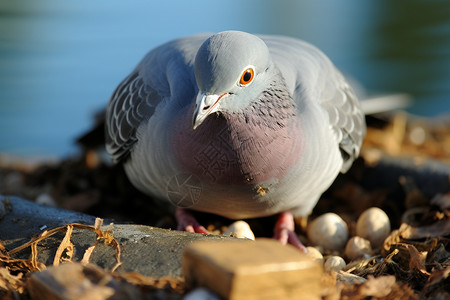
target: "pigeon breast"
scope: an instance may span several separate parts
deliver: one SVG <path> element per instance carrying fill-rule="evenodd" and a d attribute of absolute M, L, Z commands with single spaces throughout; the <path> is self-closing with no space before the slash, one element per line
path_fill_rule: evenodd
<path fill-rule="evenodd" d="M 292 98 L 286 90 L 282 77 L 278 75 L 262 94 L 251 104 L 240 112 L 228 113 L 219 113 L 212 115 L 196 130 L 192 130 L 191 113 L 181 114 L 174 131 L 173 144 L 178 162 L 185 172 L 190 172 L 202 180 L 213 183 L 239 185 L 253 185 L 273 179 L 279 179 L 286 175 L 287 170 L 294 165 L 301 156 L 302 141 L 299 120 L 297 116 L 297 109 Z M 192 106 L 190 111 L 194 111 Z"/>

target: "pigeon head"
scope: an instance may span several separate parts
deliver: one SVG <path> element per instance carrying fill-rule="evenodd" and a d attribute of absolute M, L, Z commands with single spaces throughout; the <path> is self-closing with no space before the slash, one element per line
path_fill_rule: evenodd
<path fill-rule="evenodd" d="M 236 31 L 226 31 L 211 36 L 200 46 L 195 59 L 194 68 L 195 76 L 199 91 L 196 100 L 196 106 L 193 118 L 193 128 L 195 129 L 210 115 L 216 112 L 237 112 L 244 108 L 262 92 L 267 85 L 268 79 L 268 72 L 271 68 L 271 61 L 268 47 L 260 38 L 247 33 Z"/>

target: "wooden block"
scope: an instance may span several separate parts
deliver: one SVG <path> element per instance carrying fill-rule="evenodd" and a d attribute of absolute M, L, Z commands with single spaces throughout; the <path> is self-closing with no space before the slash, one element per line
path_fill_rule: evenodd
<path fill-rule="evenodd" d="M 272 239 L 259 239 L 255 241 L 201 241 L 193 243 L 185 249 L 183 260 L 183 271 L 187 285 L 191 287 L 203 286 L 208 288 L 222 297 L 228 299 L 321 299 L 320 281 L 324 268 L 318 263 L 290 245 L 284 246 Z"/>

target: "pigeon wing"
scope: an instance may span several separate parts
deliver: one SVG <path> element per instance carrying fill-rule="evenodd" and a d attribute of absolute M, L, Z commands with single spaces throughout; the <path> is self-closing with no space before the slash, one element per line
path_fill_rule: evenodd
<path fill-rule="evenodd" d="M 366 129 L 365 125 L 364 114 L 361 109 L 360 104 L 352 88 L 344 77 L 326 56 L 317 48 L 309 43 L 288 37 L 276 36 L 261 36 L 268 46 L 274 60 L 284 77 L 287 85 L 294 95 L 297 105 L 301 108 L 307 98 L 319 105 L 325 110 L 328 115 L 330 125 L 338 143 L 343 159 L 343 165 L 340 172 L 346 172 L 351 166 L 353 161 L 358 155 Z"/>
<path fill-rule="evenodd" d="M 136 133 L 141 124 L 150 120 L 157 109 L 158 105 L 165 101 L 170 102 L 165 108 L 170 110 L 182 108 L 189 104 L 197 89 L 193 72 L 193 62 L 198 49 L 208 35 L 202 34 L 186 38 L 177 39 L 162 45 L 149 52 L 135 69 L 117 88 L 113 94 L 107 106 L 106 113 L 106 149 L 116 163 L 124 160 L 128 157 L 133 146 L 138 140 Z"/>
<path fill-rule="evenodd" d="M 144 82 L 138 71 L 135 71 L 124 80 L 117 88 L 113 94 L 107 107 L 106 116 L 106 147 L 114 162 L 118 162 L 127 158 L 133 145 L 137 142 L 136 131 L 143 120 L 148 119 L 152 116 L 158 103 L 162 100 L 157 92 Z"/>

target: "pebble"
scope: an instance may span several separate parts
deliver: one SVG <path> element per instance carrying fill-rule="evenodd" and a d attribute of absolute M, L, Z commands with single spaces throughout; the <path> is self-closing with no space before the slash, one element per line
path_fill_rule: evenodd
<path fill-rule="evenodd" d="M 345 249 L 345 255 L 348 259 L 353 260 L 355 260 L 362 257 L 366 254 L 370 254 L 372 250 L 371 248 L 370 241 L 358 236 L 357 236 L 350 238 L 347 243 Z"/>
<path fill-rule="evenodd" d="M 219 296 L 218 296 L 209 290 L 205 288 L 196 288 L 188 293 L 183 299 L 184 300 L 220 300 Z"/>
<path fill-rule="evenodd" d="M 390 222 L 389 218 L 385 212 L 379 208 L 375 207 L 372 207 L 363 212 L 357 221 L 356 226 L 356 235 L 364 238 L 370 241 L 372 248 L 376 248 L 381 246 L 388 235 L 390 234 L 391 230 Z"/>
<path fill-rule="evenodd" d="M 325 262 L 324 267 L 325 271 L 329 272 L 330 271 L 335 271 L 337 272 L 345 268 L 346 266 L 346 264 L 343 258 L 339 256 L 329 256 Z"/>
<path fill-rule="evenodd" d="M 347 225 L 343 219 L 336 214 L 332 213 L 326 213 L 319 217 L 314 220 L 309 224 L 307 232 L 309 240 L 315 245 L 319 245 L 329 250 L 338 250 L 342 249 L 345 245 L 347 241 L 348 237 L 348 229 Z"/>
<path fill-rule="evenodd" d="M 42 193 L 36 198 L 35 202 L 39 204 L 55 207 L 57 206 L 55 200 L 50 195 L 46 193 Z"/>
<path fill-rule="evenodd" d="M 228 236 L 230 235 L 239 238 L 246 238 L 251 240 L 255 240 L 255 237 L 248 223 L 244 221 L 240 220 L 233 223 L 226 228 L 224 232 L 224 235 Z"/>

